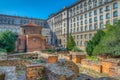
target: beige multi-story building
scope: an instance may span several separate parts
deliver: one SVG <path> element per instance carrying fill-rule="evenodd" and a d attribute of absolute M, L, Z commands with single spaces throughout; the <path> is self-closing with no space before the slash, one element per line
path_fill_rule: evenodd
<path fill-rule="evenodd" d="M 112 24 L 116 22 L 117 22 L 118 19 L 120 19 L 120 0 L 80 0 L 70 6 L 65 8 L 64 9 L 49 17 L 47 21 L 49 26 L 53 32 L 54 33 L 53 36 L 54 40 L 53 41 L 55 45 L 60 45 L 60 44 L 64 47 L 66 46 L 67 38 L 68 38 L 67 36 L 70 32 L 74 38 L 75 41 L 77 46 L 82 49 L 84 50 L 86 45 L 86 42 L 90 40 L 99 29 L 105 29 L 105 24 L 109 23 Z"/>

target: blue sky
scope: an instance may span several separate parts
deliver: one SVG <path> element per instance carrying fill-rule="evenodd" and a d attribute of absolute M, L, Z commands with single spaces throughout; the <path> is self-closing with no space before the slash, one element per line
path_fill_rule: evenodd
<path fill-rule="evenodd" d="M 48 16 L 52 13 L 54 13 L 58 11 L 64 7 L 64 6 L 68 6 L 77 1 L 78 0 L 0 0 L 0 14 L 16 15 L 20 16 L 24 16 L 38 18 L 44 19 L 48 18 Z"/>

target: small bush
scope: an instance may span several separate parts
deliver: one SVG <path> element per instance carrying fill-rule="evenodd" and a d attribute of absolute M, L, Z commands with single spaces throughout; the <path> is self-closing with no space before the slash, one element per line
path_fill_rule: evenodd
<path fill-rule="evenodd" d="M 75 45 L 72 49 L 73 52 L 82 52 L 82 50 L 81 50 L 76 46 Z"/>

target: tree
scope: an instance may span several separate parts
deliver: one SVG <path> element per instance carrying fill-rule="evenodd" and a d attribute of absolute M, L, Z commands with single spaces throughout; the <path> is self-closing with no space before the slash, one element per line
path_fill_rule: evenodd
<path fill-rule="evenodd" d="M 112 57 L 120 57 L 120 21 L 118 21 L 118 23 L 114 25 L 109 25 L 111 24 L 106 25 L 107 29 L 107 30 L 104 37 L 103 38 L 100 42 L 95 48 L 93 52 L 94 54 L 99 55 L 108 55 Z"/>
<path fill-rule="evenodd" d="M 1 32 L 0 35 L 0 48 L 6 50 L 7 52 L 11 52 L 14 51 L 15 47 L 16 38 L 17 38 L 15 34 L 13 32 L 9 31 L 3 31 L 5 32 Z"/>
<path fill-rule="evenodd" d="M 73 47 L 77 45 L 76 44 L 71 34 L 70 34 L 67 44 L 67 50 L 72 50 Z"/>
<path fill-rule="evenodd" d="M 93 55 L 93 51 L 96 46 L 97 45 L 98 45 L 101 39 L 105 34 L 104 31 L 100 30 L 97 31 L 97 32 L 92 39 L 93 40 L 91 40 L 87 42 L 86 51 L 89 56 L 92 56 Z"/>

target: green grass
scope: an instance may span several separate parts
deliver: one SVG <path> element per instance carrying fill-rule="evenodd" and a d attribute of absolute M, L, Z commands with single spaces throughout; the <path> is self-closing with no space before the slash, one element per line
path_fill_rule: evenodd
<path fill-rule="evenodd" d="M 86 57 L 88 60 L 95 61 L 95 62 L 99 60 L 98 59 L 97 56 L 91 56 L 87 55 Z"/>
<path fill-rule="evenodd" d="M 48 50 L 43 50 L 43 52 L 47 52 L 54 53 L 56 51 L 53 49 L 46 49 Z"/>

